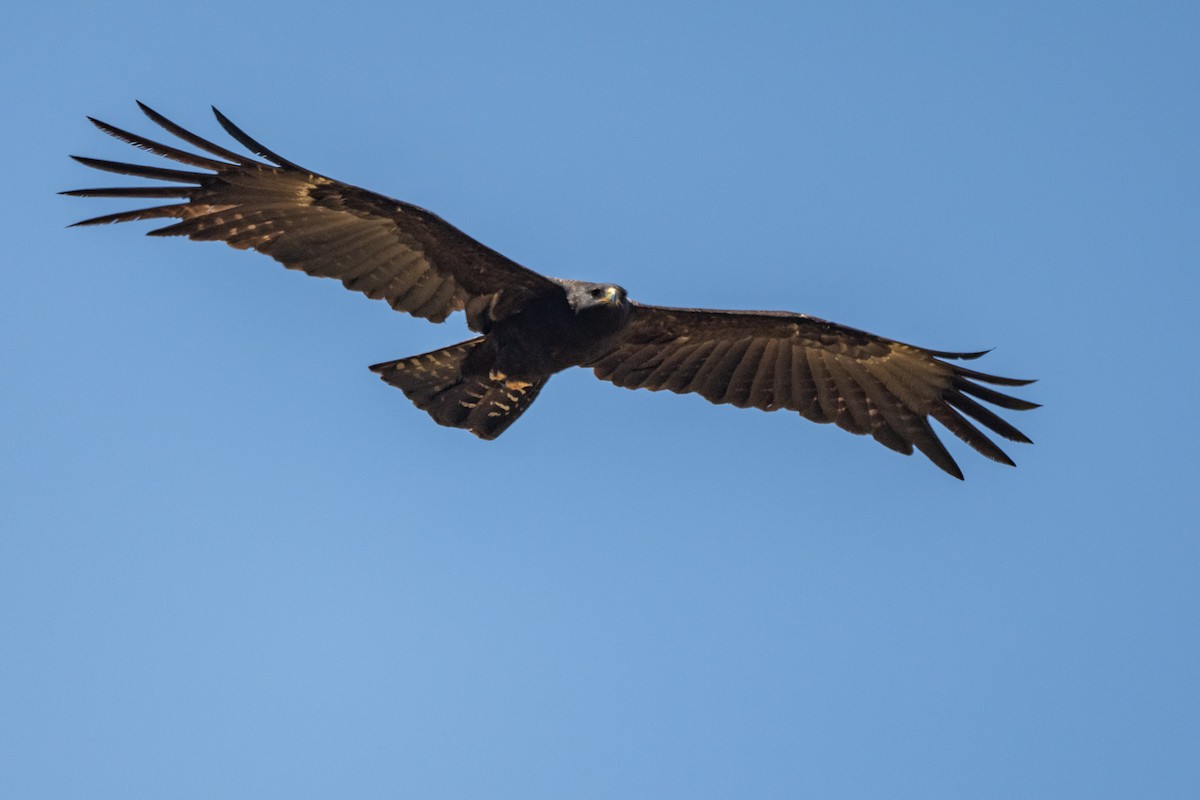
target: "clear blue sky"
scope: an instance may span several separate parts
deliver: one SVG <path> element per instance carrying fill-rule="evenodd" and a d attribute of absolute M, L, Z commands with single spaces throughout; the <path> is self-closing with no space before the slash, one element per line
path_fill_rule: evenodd
<path fill-rule="evenodd" d="M 0 796 L 10 798 L 1169 798 L 1200 793 L 1200 687 L 1197 382 L 1200 239 L 1200 12 L 1194 1 L 1132 3 L 528 3 L 18 4 L 2 12 L 4 291 L 0 293 L 0 513 Z M 461 315 L 438 327 L 226 246 L 141 237 L 148 225 L 66 230 L 67 223 L 129 204 L 58 197 L 56 191 L 106 182 L 65 157 L 134 155 L 86 124 L 85 113 L 147 133 L 135 97 L 213 138 L 212 103 L 273 149 L 318 171 L 423 205 L 516 260 L 550 275 L 619 282 L 643 303 L 798 310 L 938 349 L 995 349 L 980 368 L 1040 380 L 1024 394 L 1046 407 L 1010 417 L 1038 443 L 1010 448 L 1019 468 L 996 466 L 954 442 L 966 483 L 858 437 L 792 416 L 713 407 L 699 398 L 620 390 L 579 370 L 556 377 L 530 412 L 495 443 L 437 426 L 365 367 L 467 338 Z"/>

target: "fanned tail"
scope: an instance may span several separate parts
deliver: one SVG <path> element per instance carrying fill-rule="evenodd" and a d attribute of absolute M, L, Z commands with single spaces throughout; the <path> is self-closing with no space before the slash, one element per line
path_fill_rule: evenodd
<path fill-rule="evenodd" d="M 507 375 L 493 368 L 494 357 L 488 348 L 480 348 L 486 337 L 479 337 L 452 346 L 420 355 L 370 366 L 385 382 L 400 389 L 419 408 L 425 411 L 440 425 L 465 429 L 484 439 L 494 439 L 506 430 L 529 406 L 550 376 L 519 377 Z"/>

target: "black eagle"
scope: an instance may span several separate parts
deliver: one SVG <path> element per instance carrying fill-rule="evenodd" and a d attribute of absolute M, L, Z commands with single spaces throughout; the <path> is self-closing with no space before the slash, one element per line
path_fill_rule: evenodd
<path fill-rule="evenodd" d="M 712 402 L 767 410 L 788 409 L 818 423 L 833 423 L 854 434 L 869 434 L 882 444 L 907 456 L 916 447 L 942 469 L 961 480 L 963 474 L 929 424 L 931 417 L 989 459 L 1013 466 L 1013 461 L 966 417 L 1015 442 L 1031 440 L 977 400 L 1015 411 L 1037 406 L 982 385 L 1020 386 L 1031 382 L 979 373 L 942 359 L 974 359 L 984 354 L 933 351 L 797 313 L 670 308 L 634 303 L 620 286 L 546 277 L 509 260 L 422 208 L 319 175 L 273 153 L 213 109 L 219 124 L 237 141 L 268 164 L 202 139 L 139 102 L 140 109 L 156 124 L 209 156 L 178 149 L 89 118 L 100 130 L 139 148 L 202 171 L 146 166 L 74 156 L 81 164 L 103 171 L 164 181 L 174 185 L 72 190 L 63 194 L 83 197 L 170 198 L 181 202 L 96 217 L 75 224 L 91 225 L 163 218 L 178 220 L 148 235 L 222 241 L 238 249 L 253 249 L 313 276 L 338 278 L 346 287 L 436 323 L 463 309 L 468 327 L 480 336 L 439 350 L 369 367 L 442 425 L 463 428 L 486 440 L 498 437 L 527 409 L 552 375 L 574 365 L 593 369 L 596 376 L 622 387 L 697 393 Z"/>

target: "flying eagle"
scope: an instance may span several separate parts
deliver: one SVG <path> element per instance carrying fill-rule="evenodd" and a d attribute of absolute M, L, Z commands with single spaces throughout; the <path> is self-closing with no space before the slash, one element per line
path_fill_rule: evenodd
<path fill-rule="evenodd" d="M 929 424 L 931 417 L 989 459 L 1013 466 L 1013 461 L 966 417 L 1011 441 L 1031 440 L 977 400 L 1015 411 L 1037 406 L 982 385 L 1020 386 L 1031 382 L 994 376 L 946 362 L 985 354 L 932 351 L 803 314 L 658 307 L 631 301 L 621 286 L 544 277 L 495 252 L 425 209 L 319 175 L 271 152 L 213 109 L 224 130 L 263 162 L 198 137 L 139 102 L 151 121 L 208 156 L 162 144 L 89 117 L 102 131 L 139 148 L 201 171 L 146 166 L 75 156 L 76 161 L 102 171 L 168 182 L 173 185 L 82 189 L 63 193 L 79 197 L 169 198 L 178 202 L 91 218 L 74 224 L 91 225 L 163 218 L 177 220 L 148 234 L 225 242 L 238 249 L 255 249 L 311 276 L 338 278 L 346 287 L 432 322 L 443 322 L 453 311 L 464 310 L 468 327 L 480 336 L 438 350 L 369 367 L 442 425 L 466 429 L 484 439 L 498 438 L 529 406 L 553 374 L 578 365 L 621 387 L 697 393 L 712 402 L 767 410 L 788 409 L 818 423 L 833 423 L 854 434 L 868 434 L 885 446 L 908 456 L 916 447 L 943 470 L 961 480 L 963 474 Z"/>

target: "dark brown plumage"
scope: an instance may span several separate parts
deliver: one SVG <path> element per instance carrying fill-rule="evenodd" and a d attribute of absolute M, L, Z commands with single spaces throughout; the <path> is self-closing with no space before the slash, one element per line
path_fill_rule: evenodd
<path fill-rule="evenodd" d="M 91 218 L 77 226 L 160 218 L 174 222 L 149 234 L 218 241 L 263 252 L 287 266 L 315 276 L 337 278 L 348 288 L 387 302 L 395 309 L 439 323 L 455 310 L 465 310 L 468 327 L 483 335 L 441 350 L 370 367 L 443 425 L 464 428 L 487 440 L 497 437 L 530 405 L 551 375 L 573 365 L 592 368 L 598 377 L 623 387 L 698 393 L 710 401 L 767 410 L 789 409 L 811 420 L 870 435 L 889 448 L 910 455 L 915 447 L 945 471 L 961 479 L 962 473 L 931 427 L 931 417 L 991 460 L 1014 463 L 974 422 L 1013 442 L 1030 440 L 977 400 L 1015 411 L 1037 406 L 981 385 L 1020 386 L 1030 382 L 983 374 L 945 361 L 984 355 L 926 350 L 802 314 L 667 308 L 633 303 L 621 287 L 544 277 L 491 250 L 424 209 L 321 176 L 284 159 L 252 139 L 214 109 L 218 122 L 234 139 L 270 164 L 236 153 L 190 133 L 139 102 L 149 119 L 207 155 L 192 153 L 92 120 L 102 131 L 149 152 L 200 170 L 179 170 L 76 157 L 82 164 L 103 171 L 165 181 L 170 185 L 65 191 L 73 196 L 174 199 L 179 202 Z"/>

